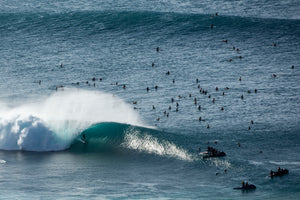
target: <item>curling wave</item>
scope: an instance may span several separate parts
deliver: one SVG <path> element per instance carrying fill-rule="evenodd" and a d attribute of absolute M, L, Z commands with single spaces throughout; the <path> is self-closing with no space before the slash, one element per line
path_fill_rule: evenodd
<path fill-rule="evenodd" d="M 138 114 L 127 104 L 121 99 L 113 95 L 100 92 L 77 90 L 70 89 L 63 92 L 58 92 L 45 99 L 33 104 L 28 104 L 16 107 L 10 108 L 1 103 L 0 118 L 0 150 L 7 150 L 45 151 L 56 151 L 68 149 L 81 132 L 88 128 L 95 123 L 108 122 L 112 122 L 142 126 L 144 125 L 139 118 Z"/>
<path fill-rule="evenodd" d="M 60 151 L 68 149 L 77 152 L 85 151 L 96 152 L 105 148 L 123 148 L 139 152 L 174 158 L 187 161 L 193 161 L 193 155 L 177 144 L 163 137 L 162 132 L 148 127 L 143 124 L 138 115 L 132 108 L 132 107 L 119 98 L 110 94 L 100 92 L 80 90 L 68 89 L 62 92 L 58 92 L 45 99 L 33 104 L 28 104 L 16 107 L 10 108 L 1 103 L 0 118 L 0 150 L 46 151 Z M 83 133 L 85 137 L 83 142 Z"/>

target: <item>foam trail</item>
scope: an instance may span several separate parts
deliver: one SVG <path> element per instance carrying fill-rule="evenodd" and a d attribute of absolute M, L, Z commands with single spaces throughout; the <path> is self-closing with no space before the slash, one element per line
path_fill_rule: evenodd
<path fill-rule="evenodd" d="M 12 108 L 9 108 L 0 102 L 0 149 L 9 150 L 47 151 L 54 151 L 63 150 L 70 147 L 73 140 L 84 130 L 93 124 L 104 122 L 113 122 L 143 126 L 137 113 L 127 104 L 121 99 L 113 95 L 100 92 L 72 89 L 66 89 L 65 91 L 56 93 L 33 104 L 28 104 Z"/>
<path fill-rule="evenodd" d="M 4 160 L 0 160 L 0 164 L 5 164 L 7 162 Z"/>
<path fill-rule="evenodd" d="M 298 161 L 294 161 L 290 162 L 286 161 L 277 161 L 279 162 L 273 161 L 269 161 L 269 163 L 274 164 L 278 166 L 289 165 L 296 165 L 300 166 L 300 162 Z"/>

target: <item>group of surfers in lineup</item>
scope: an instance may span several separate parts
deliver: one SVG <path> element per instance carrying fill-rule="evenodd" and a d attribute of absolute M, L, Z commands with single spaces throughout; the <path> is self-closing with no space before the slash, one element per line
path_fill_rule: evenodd
<path fill-rule="evenodd" d="M 226 154 L 222 151 L 220 151 L 208 145 L 207 150 L 207 157 L 214 157 L 225 156 Z M 279 166 L 277 171 L 274 171 L 272 169 L 269 175 L 271 177 L 284 175 L 288 173 L 288 170 L 283 168 L 283 170 Z M 245 190 L 249 189 L 253 189 L 257 188 L 253 185 L 243 181 L 242 183 L 242 187 L 240 188 L 234 188 L 237 189 L 241 189 Z M 86 137 L 84 133 L 83 133 L 81 137 L 83 143 L 86 143 Z M 201 88 L 199 92 L 206 95 L 208 91 Z M 61 85 L 54 88 L 57 90 L 64 87 L 65 86 Z M 155 50 L 157 52 L 163 51 L 159 48 L 161 47 L 156 47 Z M 237 48 L 233 47 L 232 49 L 238 52 L 239 52 L 239 48 Z M 176 105 L 176 111 L 178 111 L 179 104 L 177 102 Z M 279 75 L 273 74 L 272 77 L 276 78 Z M 165 110 L 164 115 L 170 116 L 169 115 L 169 114 Z M 197 100 L 195 97 L 194 102 L 196 106 L 197 104 Z M 170 75 L 170 71 L 166 71 L 166 75 Z M 211 23 L 210 27 L 211 29 L 215 26 Z M 218 13 L 216 13 L 211 17 L 218 16 Z M 199 121 L 205 121 L 200 117 L 199 116 Z M 63 68 L 63 64 L 61 63 L 59 68 Z M 126 85 L 124 84 L 122 89 L 126 89 Z M 199 105 L 197 109 L 201 110 L 201 105 Z M 227 38 L 226 40 L 221 41 L 226 43 L 228 42 Z M 212 98 L 212 102 L 215 103 L 215 98 Z M 92 81 L 95 82 L 97 78 L 93 78 Z M 147 92 L 151 89 L 148 87 L 146 88 Z M 241 95 L 241 99 L 243 100 L 245 96 Z M 243 81 L 241 77 L 239 77 L 239 81 Z M 197 77 L 196 82 L 199 83 L 199 79 Z M 234 60 L 230 59 L 227 61 L 231 62 Z M 155 86 L 156 91 L 157 90 L 159 86 Z M 154 65 L 156 64 L 152 63 L 152 67 L 156 66 Z M 291 69 L 294 69 L 294 65 L 292 65 Z M 37 82 L 41 85 L 41 80 Z M 75 83 L 73 84 L 79 85 L 79 82 Z M 84 82 L 90 85 L 88 81 Z M 255 89 L 254 92 L 257 93 L 257 89 Z M 221 108 L 222 112 L 224 109 L 222 106 Z M 243 56 L 239 56 L 240 60 Z M 218 87 L 216 87 L 216 91 L 218 91 Z M 225 89 L 227 90 L 230 88 L 226 87 Z M 250 89 L 247 93 L 251 93 Z M 174 100 L 172 97 L 172 102 L 173 104 Z M 133 104 L 137 104 L 136 100 Z M 253 120 L 251 120 L 251 124 L 253 124 Z M 206 128 L 210 128 L 209 124 Z M 249 125 L 248 129 L 250 130 L 251 128 Z M 100 78 L 99 81 L 102 81 L 102 78 Z M 116 82 L 115 85 L 118 85 L 118 82 Z M 173 79 L 173 84 L 175 81 L 175 79 Z M 155 109 L 155 107 L 153 104 L 153 109 Z M 240 143 L 238 143 L 239 148 L 240 147 Z M 272 46 L 276 46 L 276 42 L 275 44 Z M 200 88 L 200 85 L 198 85 L 198 88 Z M 225 95 L 224 91 L 222 95 Z M 171 107 L 170 105 L 169 109 L 170 111 Z M 95 83 L 93 85 L 95 88 Z M 191 97 L 191 94 L 188 96 Z M 211 97 L 209 94 L 209 98 Z M 199 150 L 200 152 L 200 147 Z"/>

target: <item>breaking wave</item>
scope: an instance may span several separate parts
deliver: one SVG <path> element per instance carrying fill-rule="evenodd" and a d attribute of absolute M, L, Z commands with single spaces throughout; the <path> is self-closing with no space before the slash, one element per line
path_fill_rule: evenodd
<path fill-rule="evenodd" d="M 88 128 L 95 123 L 108 122 L 113 122 L 143 126 L 137 113 L 127 104 L 121 99 L 113 95 L 100 92 L 77 90 L 70 90 L 62 92 L 58 92 L 45 99 L 37 102 L 15 107 L 7 107 L 2 103 L 0 114 L 0 149 L 5 150 L 47 151 L 56 151 L 68 149 L 72 144 L 74 139 L 79 136 L 81 132 Z"/>
<path fill-rule="evenodd" d="M 100 92 L 68 89 L 62 92 L 58 92 L 45 99 L 41 100 L 37 102 L 16 107 L 8 107 L 1 103 L 0 118 L 0 150 L 7 150 L 38 151 L 60 151 L 68 149 L 71 151 L 96 151 L 107 147 L 112 148 L 124 148 L 138 152 L 153 154 L 160 156 L 169 157 L 189 161 L 193 161 L 193 155 L 183 148 L 173 142 L 161 137 L 161 132 L 146 126 L 132 107 L 121 99 L 113 95 Z M 83 141 L 83 133 L 85 137 L 85 141 Z"/>

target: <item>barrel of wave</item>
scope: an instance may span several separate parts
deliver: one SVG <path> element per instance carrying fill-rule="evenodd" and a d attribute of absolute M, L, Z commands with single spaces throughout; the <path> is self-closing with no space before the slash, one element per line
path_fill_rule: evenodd
<path fill-rule="evenodd" d="M 0 149 L 5 150 L 49 151 L 57 151 L 69 148 L 76 137 L 84 130 L 97 123 L 108 122 L 112 122 L 135 125 L 139 126 L 143 126 L 139 116 L 131 107 L 131 106 L 118 97 L 111 94 L 96 91 L 92 91 L 73 89 L 67 89 L 53 94 L 47 97 L 42 97 L 17 106 L 2 106 L 0 113 Z M 0 105 L 7 105 L 5 102 Z"/>

